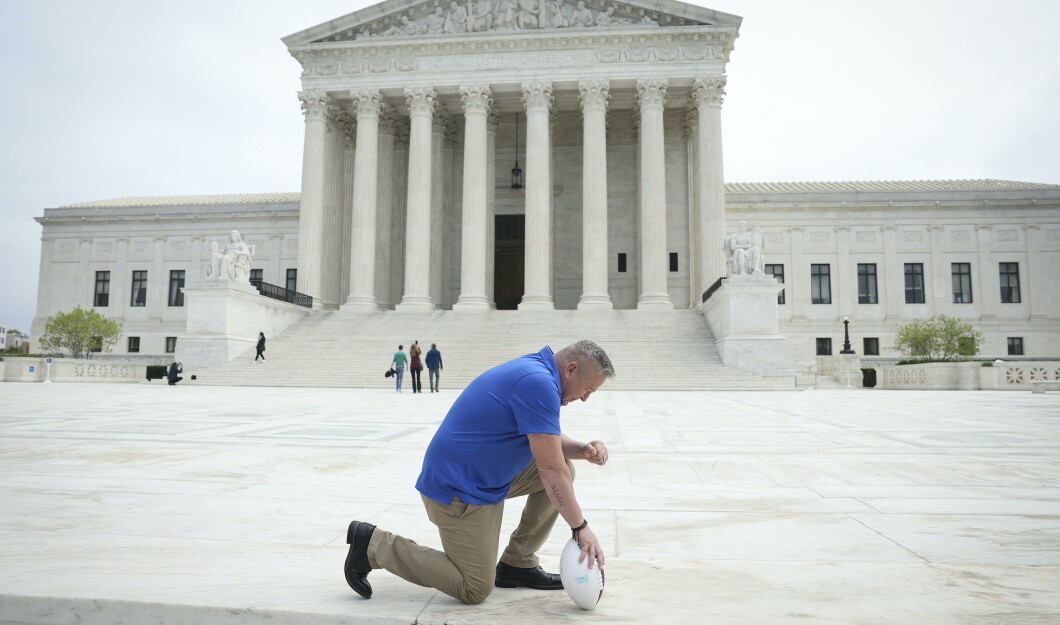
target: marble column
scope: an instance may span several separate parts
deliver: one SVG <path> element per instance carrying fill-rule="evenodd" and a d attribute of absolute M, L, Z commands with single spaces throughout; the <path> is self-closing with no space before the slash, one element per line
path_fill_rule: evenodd
<path fill-rule="evenodd" d="M 378 153 L 379 119 L 382 97 L 378 90 L 354 90 L 350 94 L 356 112 L 357 124 L 353 194 L 353 208 L 351 233 L 350 290 L 344 308 L 361 311 L 378 311 L 375 295 L 375 263 L 376 217 L 378 194 Z"/>
<path fill-rule="evenodd" d="M 433 88 L 406 88 L 405 93 L 410 114 L 410 135 L 407 195 L 404 277 L 405 287 L 401 302 L 395 308 L 400 311 L 429 311 L 434 309 L 430 291 L 429 255 L 431 243 L 431 223 L 432 125 L 436 100 L 436 93 Z"/>
<path fill-rule="evenodd" d="M 687 111 L 685 121 L 686 156 L 688 161 L 687 173 L 689 242 L 689 299 L 692 308 L 698 307 L 702 300 L 703 291 L 698 290 L 701 283 L 700 277 L 705 269 L 701 265 L 702 248 L 710 242 L 700 239 L 701 229 L 699 211 L 699 201 L 700 187 L 698 177 L 699 167 L 698 140 L 698 111 L 693 108 Z"/>
<path fill-rule="evenodd" d="M 339 230 L 344 212 L 343 200 L 344 148 L 344 130 L 346 113 L 335 103 L 327 105 L 327 114 L 325 138 L 324 193 L 321 248 L 321 284 L 320 307 L 328 309 L 337 309 L 341 300 L 341 293 L 344 289 L 341 280 L 343 270 L 340 264 L 343 235 Z"/>
<path fill-rule="evenodd" d="M 299 213 L 299 230 L 297 276 L 297 290 L 314 298 L 314 307 L 321 307 L 320 297 L 322 292 L 322 249 L 325 182 L 325 166 L 326 106 L 330 98 L 324 91 L 301 92 L 299 96 L 305 119 L 305 131 L 303 153 L 303 164 Z"/>
<path fill-rule="evenodd" d="M 525 268 L 524 295 L 518 306 L 518 310 L 553 310 L 554 306 L 551 291 L 552 267 L 551 194 L 550 180 L 551 154 L 549 118 L 554 99 L 552 84 L 547 82 L 535 82 L 522 84 L 523 101 L 527 114 L 526 131 L 525 225 Z"/>
<path fill-rule="evenodd" d="M 461 221 L 461 279 L 459 300 L 453 305 L 453 310 L 489 310 L 489 303 L 486 290 L 486 272 L 488 228 L 487 220 L 488 214 L 487 120 L 489 111 L 492 106 L 491 91 L 488 85 L 462 85 L 460 89 L 465 118 L 463 174 L 463 201 Z"/>
<path fill-rule="evenodd" d="M 496 239 L 495 235 L 496 177 L 496 133 L 500 119 L 499 113 L 495 109 L 491 109 L 487 122 L 487 234 L 486 261 L 486 286 L 488 302 L 491 309 L 495 308 L 495 253 Z"/>
<path fill-rule="evenodd" d="M 636 86 L 641 120 L 639 141 L 640 165 L 639 203 L 640 265 L 640 290 L 637 309 L 672 310 L 673 304 L 667 289 L 666 191 L 664 129 L 664 110 L 667 86 L 667 80 L 654 78 L 645 80 L 638 80 Z"/>
<path fill-rule="evenodd" d="M 393 302 L 391 298 L 391 262 L 393 242 L 395 238 L 393 234 L 393 219 L 395 203 L 394 170 L 395 138 L 396 116 L 389 108 L 381 113 L 378 147 L 378 202 L 376 232 L 375 288 L 377 303 L 384 308 L 393 308 Z"/>
<path fill-rule="evenodd" d="M 345 302 L 350 293 L 350 272 L 352 245 L 349 234 L 352 230 L 353 190 L 356 161 L 356 119 L 351 115 L 345 115 L 342 138 L 343 142 L 343 173 L 342 208 L 338 231 L 340 242 L 338 249 L 341 272 L 340 277 L 341 288 L 339 302 Z"/>
<path fill-rule="evenodd" d="M 393 238 L 391 248 L 391 271 L 390 302 L 397 303 L 401 301 L 404 285 L 404 268 L 406 248 L 406 216 L 407 202 L 410 128 L 408 117 L 398 117 L 396 121 L 394 156 L 394 209 L 392 225 Z"/>
<path fill-rule="evenodd" d="M 440 108 L 435 111 L 434 122 L 432 126 L 431 156 L 431 204 L 430 225 L 431 231 L 429 263 L 430 295 L 434 309 L 442 309 L 445 296 L 443 288 L 445 237 L 444 227 L 445 191 L 445 175 L 446 137 L 451 121 L 447 113 Z"/>
<path fill-rule="evenodd" d="M 580 101 L 583 114 L 583 124 L 582 243 L 582 261 L 583 269 L 582 292 L 577 309 L 611 310 L 613 306 L 608 290 L 608 258 L 607 161 L 606 120 L 609 97 L 609 81 L 597 79 L 579 82 Z"/>
<path fill-rule="evenodd" d="M 695 288 L 701 296 L 717 279 L 726 276 L 725 257 L 722 247 L 722 241 L 725 235 L 725 196 L 720 112 L 725 93 L 726 77 L 718 76 L 694 81 L 692 94 L 698 115 L 696 156 L 698 166 L 696 208 L 698 228 L 695 235 L 699 242 L 696 260 L 698 284 Z"/>

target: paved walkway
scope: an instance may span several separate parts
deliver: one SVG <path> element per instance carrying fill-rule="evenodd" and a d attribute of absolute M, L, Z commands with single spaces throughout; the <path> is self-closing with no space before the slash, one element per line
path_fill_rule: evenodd
<path fill-rule="evenodd" d="M 608 552 L 607 589 L 596 612 L 582 612 L 561 592 L 499 589 L 481 606 L 467 606 L 378 570 L 371 574 L 376 597 L 365 602 L 346 587 L 341 572 L 347 522 L 359 517 L 437 547 L 438 540 L 413 487 L 424 447 L 456 393 L 414 395 L 372 390 L 169 386 L 154 384 L 0 384 L 0 623 L 21 623 L 450 624 L 624 623 L 769 625 L 784 623 L 984 625 L 1060 623 L 1060 394 L 849 391 L 759 392 L 601 392 L 588 403 L 565 408 L 565 430 L 577 438 L 601 437 L 610 443 L 612 462 L 606 467 L 581 466 L 576 490 Z M 554 571 L 567 533 L 560 525 L 541 554 Z M 519 505 L 509 505 L 504 529 L 513 529 Z"/>

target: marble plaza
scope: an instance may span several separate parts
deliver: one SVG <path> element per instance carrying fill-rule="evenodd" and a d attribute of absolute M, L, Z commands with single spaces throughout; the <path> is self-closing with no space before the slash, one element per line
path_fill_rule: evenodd
<path fill-rule="evenodd" d="M 37 624 L 172 623 L 431 624 L 609 623 L 724 624 L 1053 624 L 1060 619 L 1060 400 L 1055 393 L 824 391 L 755 393 L 721 392 L 602 392 L 588 403 L 564 409 L 565 430 L 577 438 L 601 437 L 610 444 L 613 461 L 605 468 L 581 466 L 576 485 L 582 505 L 608 550 L 607 590 L 596 612 L 582 612 L 562 593 L 499 589 L 481 606 L 468 606 L 380 571 L 372 572 L 375 598 L 363 601 L 347 587 L 341 575 L 346 524 L 360 518 L 438 546 L 413 486 L 424 446 L 456 393 L 418 396 L 371 390 L 169 386 L 154 384 L 3 384 L 0 395 L 0 623 Z M 559 526 L 541 555 L 554 569 L 567 532 Z M 506 514 L 505 530 L 514 528 L 518 504 Z"/>

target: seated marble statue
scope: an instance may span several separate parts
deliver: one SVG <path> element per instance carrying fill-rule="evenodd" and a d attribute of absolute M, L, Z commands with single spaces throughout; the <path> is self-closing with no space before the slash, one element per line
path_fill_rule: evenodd
<path fill-rule="evenodd" d="M 256 247 L 245 244 L 238 231 L 232 230 L 230 234 L 230 240 L 223 247 L 216 241 L 211 242 L 210 248 L 211 252 L 210 264 L 207 277 L 214 280 L 224 280 L 242 282 L 249 282 L 251 261 Z"/>
<path fill-rule="evenodd" d="M 759 274 L 764 273 L 764 267 L 762 251 L 766 243 L 765 235 L 757 225 L 754 230 L 749 233 L 746 221 L 739 221 L 739 231 L 725 238 L 723 246 L 728 256 L 727 268 L 729 276 Z"/>

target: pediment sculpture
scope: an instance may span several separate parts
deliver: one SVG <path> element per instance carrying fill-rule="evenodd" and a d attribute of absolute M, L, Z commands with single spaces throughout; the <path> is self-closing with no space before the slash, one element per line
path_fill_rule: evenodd
<path fill-rule="evenodd" d="M 369 23 L 358 28 L 354 38 L 396 37 L 493 32 L 513 32 L 530 30 L 622 27 L 637 26 L 656 27 L 659 23 L 648 10 L 615 2 L 590 3 L 585 0 L 452 0 L 447 4 L 443 3 L 426 7 L 419 5 L 387 18 Z M 700 22 L 674 17 L 672 25 L 692 25 Z"/>

